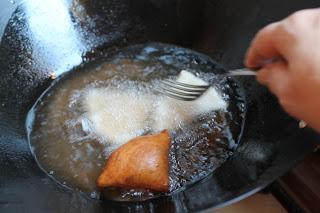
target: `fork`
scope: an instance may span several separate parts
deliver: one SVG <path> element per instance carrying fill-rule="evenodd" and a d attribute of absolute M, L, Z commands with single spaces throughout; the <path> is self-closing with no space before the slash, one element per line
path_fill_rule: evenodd
<path fill-rule="evenodd" d="M 167 96 L 178 100 L 187 101 L 192 101 L 197 99 L 198 98 L 210 88 L 210 85 L 194 85 L 183 83 L 177 81 L 166 79 L 167 80 L 162 80 L 159 92 Z M 231 76 L 255 76 L 256 72 L 252 70 L 246 68 L 242 68 L 242 69 L 231 70 L 224 74 L 222 75 Z"/>

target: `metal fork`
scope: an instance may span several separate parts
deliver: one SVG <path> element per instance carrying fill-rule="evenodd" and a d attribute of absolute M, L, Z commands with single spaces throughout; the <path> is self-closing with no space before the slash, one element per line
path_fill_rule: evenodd
<path fill-rule="evenodd" d="M 187 101 L 192 101 L 197 99 L 198 98 L 205 92 L 210 88 L 210 85 L 195 85 L 187 84 L 168 79 L 162 81 L 160 87 L 159 92 L 167 96 L 178 100 Z M 231 76 L 255 76 L 256 72 L 252 70 L 245 68 L 241 68 L 243 69 L 238 69 L 229 71 L 222 75 Z"/>

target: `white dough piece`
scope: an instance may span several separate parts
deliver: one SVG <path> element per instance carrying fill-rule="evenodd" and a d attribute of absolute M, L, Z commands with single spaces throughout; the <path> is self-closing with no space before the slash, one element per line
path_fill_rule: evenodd
<path fill-rule="evenodd" d="M 153 115 L 153 121 L 154 119 L 153 127 L 154 131 L 160 131 L 164 129 L 175 129 L 182 125 L 192 121 L 196 116 L 215 110 L 223 109 L 227 107 L 227 104 L 213 87 L 211 87 L 200 97 L 194 101 L 181 101 L 166 97 L 159 98 L 157 102 L 157 106 Z M 197 85 L 208 85 L 208 83 L 197 77 L 191 73 L 183 70 L 178 76 L 177 81 L 183 83 Z"/>
<path fill-rule="evenodd" d="M 110 141 L 112 146 L 116 148 L 133 138 L 142 135 L 151 124 L 153 132 L 158 132 L 167 129 L 172 130 L 176 129 L 180 126 L 190 122 L 198 116 L 211 111 L 225 108 L 227 104 L 213 87 L 210 87 L 201 97 L 194 101 L 181 101 L 163 96 L 156 96 L 143 92 L 139 92 L 133 88 L 129 88 L 125 90 L 106 88 L 94 88 L 88 89 L 85 93 L 83 101 L 83 106 L 86 112 L 86 119 L 89 120 L 89 128 L 86 124 L 83 128 L 91 130 L 95 134 Z M 186 71 L 182 71 L 178 76 L 177 81 L 195 85 L 205 85 L 208 83 Z"/>
<path fill-rule="evenodd" d="M 109 139 L 113 144 L 110 145 L 120 146 L 131 139 L 140 135 L 145 131 L 146 121 L 150 113 L 151 108 L 150 97 L 146 94 L 137 94 L 137 91 L 133 90 L 127 90 L 125 91 L 107 88 L 92 88 L 86 92 L 83 104 L 85 109 L 87 112 L 87 118 L 91 121 L 92 127 L 92 131 L 99 136 Z"/>
<path fill-rule="evenodd" d="M 190 72 L 183 70 L 182 70 L 179 75 L 177 79 L 178 82 L 188 84 L 200 86 L 204 85 L 208 85 L 208 83 L 203 80 L 202 79 L 197 77 L 193 74 Z"/>

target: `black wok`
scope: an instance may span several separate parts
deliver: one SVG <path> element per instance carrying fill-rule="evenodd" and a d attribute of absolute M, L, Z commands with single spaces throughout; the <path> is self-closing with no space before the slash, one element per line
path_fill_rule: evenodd
<path fill-rule="evenodd" d="M 240 200 L 260 190 L 290 169 L 307 153 L 313 149 L 313 142 L 319 141 L 319 136 L 310 129 L 298 129 L 298 122 L 287 115 L 281 108 L 274 97 L 264 88 L 258 85 L 254 80 L 246 78 L 240 79 L 245 89 L 248 109 L 243 135 L 238 148 L 234 155 L 211 175 L 181 192 L 176 193 L 170 197 L 162 197 L 140 203 L 103 202 L 91 199 L 80 193 L 59 186 L 39 169 L 30 152 L 26 136 L 25 123 L 26 114 L 39 95 L 44 91 L 51 81 L 48 75 L 52 72 L 62 73 L 90 59 L 127 45 L 152 41 L 170 43 L 193 49 L 208 55 L 227 68 L 241 68 L 244 53 L 255 32 L 265 24 L 278 20 L 299 9 L 317 6 L 317 1 L 296 0 L 270 1 L 245 0 L 241 1 L 203 0 L 196 1 L 186 0 L 179 1 L 169 0 L 57 0 L 34 0 L 16 1 L 2 0 L 0 4 L 0 70 L 1 74 L 0 83 L 0 212 L 157 212 L 191 212 L 215 208 Z"/>

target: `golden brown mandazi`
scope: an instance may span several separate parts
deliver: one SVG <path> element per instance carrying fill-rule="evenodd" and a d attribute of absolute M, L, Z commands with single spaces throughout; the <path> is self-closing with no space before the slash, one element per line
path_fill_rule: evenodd
<path fill-rule="evenodd" d="M 97 185 L 100 187 L 113 187 L 126 188 L 147 189 L 160 192 L 167 192 L 169 189 L 169 152 L 171 141 L 168 130 L 164 130 L 158 134 L 137 137 L 131 140 L 114 151 L 108 159 L 104 168 L 97 180 Z"/>

